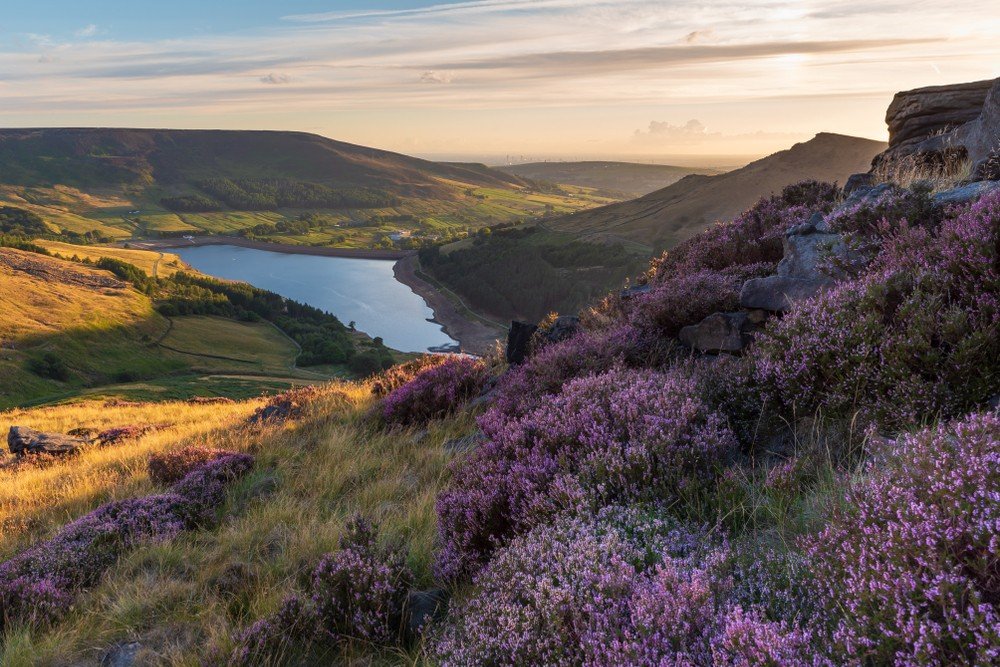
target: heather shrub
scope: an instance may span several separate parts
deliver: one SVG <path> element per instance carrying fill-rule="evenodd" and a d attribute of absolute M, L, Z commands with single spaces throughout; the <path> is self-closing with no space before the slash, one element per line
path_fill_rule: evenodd
<path fill-rule="evenodd" d="M 401 636 L 404 609 L 412 581 L 412 574 L 406 564 L 406 553 L 397 547 L 379 545 L 375 526 L 360 517 L 355 517 L 349 523 L 336 552 L 324 556 L 312 571 L 303 594 L 287 597 L 276 613 L 251 625 L 238 638 L 228 663 L 236 665 L 252 665 L 276 660 L 294 644 L 299 648 L 315 643 L 330 646 L 349 641 L 359 641 L 375 645 L 388 646 L 397 644 Z"/>
<path fill-rule="evenodd" d="M 707 540 L 702 532 L 680 526 L 655 507 L 607 507 L 594 516 L 561 516 L 553 523 L 539 526 L 502 549 L 476 576 L 470 597 L 454 606 L 447 623 L 432 643 L 432 650 L 443 665 L 489 664 L 494 665 L 544 664 L 549 665 L 689 665 L 808 664 L 810 635 L 782 621 L 767 620 L 757 609 L 745 610 L 731 600 L 732 582 L 728 572 L 729 549 Z"/>
<path fill-rule="evenodd" d="M 780 195 L 763 198 L 752 207 L 731 222 L 719 223 L 671 249 L 653 263 L 650 272 L 651 283 L 661 279 L 706 270 L 721 271 L 740 266 L 763 265 L 773 270 L 783 255 L 782 237 L 789 227 L 807 221 L 814 212 L 829 212 L 841 192 L 835 185 L 811 181 L 785 187 Z"/>
<path fill-rule="evenodd" d="M 121 556 L 144 542 L 171 539 L 181 532 L 201 526 L 224 498 L 224 484 L 247 472 L 252 465 L 252 458 L 245 455 L 232 455 L 197 468 L 166 493 L 108 503 L 66 525 L 52 538 L 36 545 L 0 565 L 0 606 L 5 624 L 14 622 L 33 623 L 52 621 L 65 611 L 78 592 L 96 584 L 104 572 L 116 563 Z"/>
<path fill-rule="evenodd" d="M 482 392 L 487 380 L 485 364 L 480 360 L 464 356 L 451 356 L 441 363 L 426 368 L 405 384 L 393 390 L 381 402 L 381 416 L 387 423 L 405 426 L 419 424 L 448 415 Z"/>
<path fill-rule="evenodd" d="M 235 453 L 225 450 L 190 446 L 179 450 L 152 454 L 147 462 L 150 479 L 159 485 L 168 485 L 179 481 L 195 468 L 208 462 Z"/>
<path fill-rule="evenodd" d="M 827 528 L 807 542 L 807 550 L 831 615 L 835 618 L 834 640 L 836 653 L 856 663 L 922 665 L 965 664 L 983 665 L 1000 663 L 1000 571 L 997 558 L 1000 549 L 1000 419 L 996 414 L 974 414 L 950 425 L 943 425 L 904 437 L 868 466 L 866 475 L 848 490 L 846 507 L 834 513 Z"/>
<path fill-rule="evenodd" d="M 801 414 L 821 408 L 831 415 L 850 416 L 859 412 L 862 419 L 898 429 L 936 417 L 962 414 L 1000 391 L 1000 282 L 1000 196 L 992 196 L 956 213 L 934 230 L 903 225 L 885 239 L 883 249 L 868 273 L 797 306 L 785 317 L 769 326 L 758 339 L 755 357 L 758 379 L 776 399 Z"/>
<path fill-rule="evenodd" d="M 383 397 L 413 380 L 419 374 L 425 370 L 441 364 L 449 360 L 450 355 L 434 354 L 427 354 L 406 362 L 398 364 L 384 371 L 372 379 L 372 393 L 378 397 Z"/>
<path fill-rule="evenodd" d="M 560 392 L 519 417 L 495 406 L 478 421 L 487 441 L 467 459 L 455 463 L 452 486 L 439 495 L 437 506 L 442 548 L 439 558 L 439 572 L 447 579 L 473 573 L 499 545 L 566 509 L 589 510 L 616 502 L 675 497 L 682 486 L 689 492 L 705 480 L 737 442 L 721 416 L 699 398 L 695 381 L 682 375 L 616 368 L 603 373 L 581 377 L 567 383 Z"/>
<path fill-rule="evenodd" d="M 548 345 L 502 377 L 497 386 L 493 403 L 495 410 L 513 415 L 520 415 L 532 409 L 550 396 L 559 392 L 565 383 L 577 377 L 606 371 L 617 365 L 636 367 L 650 367 L 659 365 L 671 356 L 671 347 L 665 345 L 649 332 L 645 332 L 627 324 L 596 330 L 584 331 L 565 341 Z"/>

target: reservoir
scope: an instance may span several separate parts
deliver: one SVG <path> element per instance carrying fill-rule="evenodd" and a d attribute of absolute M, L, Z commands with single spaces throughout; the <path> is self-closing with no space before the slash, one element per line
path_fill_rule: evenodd
<path fill-rule="evenodd" d="M 192 267 L 203 273 L 225 279 L 242 281 L 331 313 L 346 325 L 353 321 L 358 329 L 374 337 L 381 337 L 388 347 L 407 352 L 424 352 L 432 348 L 456 343 L 435 323 L 430 321 L 434 314 L 422 298 L 393 277 L 394 260 L 347 258 L 281 253 L 227 245 L 208 245 L 196 247 L 170 249 Z"/>

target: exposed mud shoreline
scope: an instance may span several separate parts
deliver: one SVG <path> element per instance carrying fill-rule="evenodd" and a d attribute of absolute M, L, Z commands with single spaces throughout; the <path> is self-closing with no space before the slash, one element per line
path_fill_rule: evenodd
<path fill-rule="evenodd" d="M 417 255 L 411 255 L 398 260 L 394 267 L 394 275 L 398 281 L 408 286 L 425 300 L 434 312 L 434 321 L 441 325 L 449 336 L 459 341 L 463 351 L 473 354 L 483 355 L 493 349 L 496 340 L 506 337 L 506 332 L 499 327 L 488 325 L 480 321 L 469 318 L 447 297 L 435 287 L 417 276 L 418 260 Z"/>

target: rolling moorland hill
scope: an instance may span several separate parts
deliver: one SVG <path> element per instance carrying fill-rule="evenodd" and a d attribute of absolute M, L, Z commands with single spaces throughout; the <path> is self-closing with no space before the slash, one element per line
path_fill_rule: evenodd
<path fill-rule="evenodd" d="M 608 192 L 623 193 L 631 197 L 639 197 L 671 185 L 690 174 L 717 175 L 722 170 L 707 168 L 694 168 L 666 165 L 611 161 L 558 162 L 540 162 L 498 166 L 493 169 L 522 178 L 553 183 L 583 186 Z"/>
<path fill-rule="evenodd" d="M 690 175 L 670 186 L 637 199 L 590 210 L 545 222 L 545 227 L 555 232 L 570 234 L 581 240 L 634 242 L 652 250 L 667 248 L 692 236 L 717 220 L 728 220 L 748 208 L 760 197 L 775 192 L 788 185 L 806 179 L 844 183 L 851 174 L 868 171 L 873 158 L 885 149 L 887 143 L 829 133 L 820 133 L 810 140 L 751 163 L 745 167 L 715 176 Z"/>
<path fill-rule="evenodd" d="M 575 186 L 546 192 L 523 179 L 476 164 L 439 163 L 299 132 L 74 128 L 0 130 L 0 202 L 41 216 L 51 235 L 64 235 L 66 240 L 104 240 L 204 234 L 245 235 L 297 244 L 358 248 L 393 247 L 388 235 L 401 230 L 419 240 L 455 237 L 491 224 L 571 212 L 614 200 Z"/>

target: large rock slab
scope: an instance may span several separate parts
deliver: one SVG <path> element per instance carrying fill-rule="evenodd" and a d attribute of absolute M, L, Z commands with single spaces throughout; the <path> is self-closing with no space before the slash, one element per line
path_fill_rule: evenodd
<path fill-rule="evenodd" d="M 993 83 L 976 118 L 947 133 L 932 137 L 919 143 L 916 148 L 916 154 L 964 154 L 972 164 L 972 180 L 993 180 L 1000 179 L 1000 79 L 996 79 Z"/>
<path fill-rule="evenodd" d="M 944 206 L 965 204 L 977 200 L 981 197 L 991 193 L 1000 191 L 1000 181 L 982 181 L 972 183 L 933 195 L 933 200 L 938 204 Z"/>
<path fill-rule="evenodd" d="M 773 312 L 782 312 L 791 309 L 794 304 L 812 297 L 829 287 L 834 282 L 830 279 L 818 279 L 800 278 L 774 275 L 762 278 L 752 279 L 743 284 L 740 295 L 740 307 L 748 309 L 760 309 Z"/>
<path fill-rule="evenodd" d="M 896 152 L 918 143 L 940 132 L 953 129 L 978 118 L 994 82 L 990 79 L 975 82 L 927 87 L 897 93 L 888 107 L 886 117 L 889 133 L 889 153 Z"/>
<path fill-rule="evenodd" d="M 56 455 L 65 455 L 74 453 L 89 443 L 83 438 L 58 434 L 44 433 L 27 427 L 11 426 L 8 435 L 8 448 L 12 454 L 21 457 L 27 455 L 43 454 Z"/>

